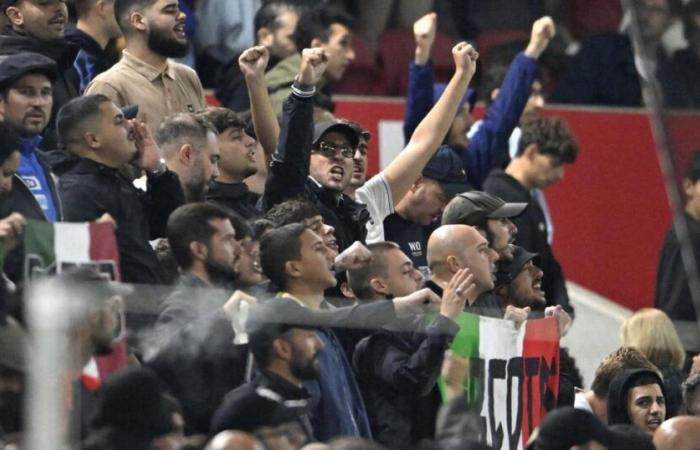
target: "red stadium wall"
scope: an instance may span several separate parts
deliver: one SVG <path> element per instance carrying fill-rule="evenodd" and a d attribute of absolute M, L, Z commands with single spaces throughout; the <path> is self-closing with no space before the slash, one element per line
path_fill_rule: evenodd
<path fill-rule="evenodd" d="M 635 309 L 653 304 L 656 266 L 660 247 L 671 217 L 655 151 L 648 117 L 639 110 L 629 110 L 556 108 L 552 107 L 543 114 L 560 116 L 569 123 L 581 147 L 580 157 L 575 165 L 567 167 L 564 180 L 546 191 L 555 223 L 555 253 L 562 264 L 567 278 L 626 306 Z M 337 115 L 359 121 L 372 132 L 369 169 L 373 174 L 379 167 L 378 145 L 379 139 L 380 121 L 400 121 L 403 116 L 403 102 L 391 99 L 365 99 L 346 97 L 337 100 Z M 672 134 L 686 145 L 679 149 L 685 155 L 700 146 L 700 115 L 683 115 L 669 122 Z M 393 150 L 401 148 L 402 138 L 393 133 L 389 145 Z"/>

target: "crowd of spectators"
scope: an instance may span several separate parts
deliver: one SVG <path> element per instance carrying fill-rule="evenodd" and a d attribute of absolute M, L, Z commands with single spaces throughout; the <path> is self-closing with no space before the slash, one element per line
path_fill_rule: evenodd
<path fill-rule="evenodd" d="M 139 450 L 212 449 L 334 449 L 489 448 L 477 401 L 464 390 L 470 376 L 483 376 L 473 362 L 450 350 L 465 326 L 464 313 L 519 330 L 530 320 L 551 323 L 557 346 L 556 387 L 542 422 L 528 433 L 527 449 L 696 449 L 700 441 L 700 336 L 674 229 L 667 235 L 659 265 L 656 307 L 639 310 L 621 325 L 619 348 L 599 363 L 589 391 L 585 389 L 573 355 L 558 345 L 575 318 L 563 270 L 552 248 L 553 224 L 545 193 L 579 157 L 579 144 L 563 118 L 540 116 L 546 98 L 561 102 L 640 107 L 642 86 L 649 79 L 638 59 L 650 59 L 671 107 L 694 108 L 700 104 L 697 71 L 700 41 L 700 0 L 633 0 L 645 44 L 636 56 L 631 47 L 630 18 L 619 13 L 620 28 L 584 35 L 566 15 L 581 2 L 458 1 L 62 0 L 0 0 L 4 23 L 0 43 L 0 448 L 21 448 L 32 440 L 26 409 L 37 342 L 28 306 L 41 285 L 56 295 L 55 324 L 41 324 L 65 340 L 65 357 L 58 373 L 39 374 L 60 388 L 59 448 Z M 392 64 L 404 71 L 406 104 L 400 153 L 376 174 L 368 174 L 369 133 L 362 124 L 335 115 L 332 94 L 349 85 L 376 93 L 357 76 L 361 49 L 382 85 Z M 684 181 L 687 225 L 694 245 L 700 235 L 700 152 L 690 162 Z M 385 26 L 397 26 L 412 42 L 407 64 L 382 57 Z M 88 237 L 66 223 L 105 226 L 114 234 L 115 258 L 92 256 L 108 237 Z M 68 251 L 74 260 L 29 251 L 29 239 L 47 240 L 52 251 Z M 484 44 L 490 32 L 515 37 L 492 47 Z M 445 33 L 475 41 L 444 47 Z M 478 96 L 487 106 L 482 120 L 472 116 Z M 208 87 L 222 106 L 207 106 Z"/>

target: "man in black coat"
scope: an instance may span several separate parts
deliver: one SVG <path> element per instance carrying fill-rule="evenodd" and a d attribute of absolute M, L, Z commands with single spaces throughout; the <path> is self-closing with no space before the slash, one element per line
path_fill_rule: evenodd
<path fill-rule="evenodd" d="M 167 170 L 156 172 L 161 167 L 159 150 L 145 124 L 127 120 L 121 110 L 107 97 L 100 95 L 93 95 L 74 99 L 64 106 L 58 114 L 57 127 L 62 146 L 73 156 L 62 168 L 58 188 L 65 208 L 64 215 L 66 220 L 76 222 L 94 221 L 107 212 L 116 222 L 116 235 L 119 251 L 122 278 L 124 282 L 155 284 L 161 283 L 162 279 L 158 259 L 148 240 L 164 236 L 165 230 L 151 228 L 151 222 L 159 223 L 159 214 L 169 213 L 183 202 L 182 193 L 177 175 Z M 130 162 L 147 171 L 149 186 L 148 193 L 139 190 L 119 172 L 121 167 Z"/>
<path fill-rule="evenodd" d="M 518 230 L 514 243 L 531 252 L 538 253 L 541 259 L 541 268 L 544 272 L 543 289 L 546 294 L 547 305 L 561 305 L 570 312 L 569 300 L 561 267 L 554 255 L 548 239 L 547 226 L 544 214 L 540 206 L 533 198 L 531 194 L 532 189 L 542 189 L 562 179 L 564 174 L 564 165 L 574 163 L 578 155 L 578 147 L 569 129 L 561 119 L 553 118 L 539 118 L 525 124 L 522 128 L 522 135 L 516 157 L 512 159 L 505 171 L 499 169 L 491 172 L 484 185 L 486 191 L 508 202 L 528 203 L 528 206 L 520 216 L 512 219 Z"/>

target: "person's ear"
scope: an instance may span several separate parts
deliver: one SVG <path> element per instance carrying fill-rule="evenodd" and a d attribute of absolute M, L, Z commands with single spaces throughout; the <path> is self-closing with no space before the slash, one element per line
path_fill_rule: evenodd
<path fill-rule="evenodd" d="M 340 286 L 341 293 L 347 298 L 350 299 L 354 299 L 357 297 L 356 296 L 350 287 L 347 282 L 342 282 Z"/>
<path fill-rule="evenodd" d="M 90 149 L 95 150 L 96 150 L 101 147 L 101 142 L 99 136 L 92 132 L 86 132 L 84 133 L 83 133 L 82 137 L 85 143 Z"/>
<path fill-rule="evenodd" d="M 455 273 L 461 269 L 462 269 L 462 266 L 458 259 L 453 255 L 449 255 L 446 259 L 446 266 L 451 273 Z"/>
<path fill-rule="evenodd" d="M 208 247 L 204 244 L 197 241 L 193 241 L 189 243 L 189 248 L 192 258 L 199 261 L 205 261 L 208 256 Z"/>
<path fill-rule="evenodd" d="M 387 284 L 380 278 L 372 278 L 369 282 L 369 287 L 377 293 L 384 296 L 389 295 L 388 288 Z"/>
<path fill-rule="evenodd" d="M 325 44 L 321 39 L 317 38 L 313 38 L 310 43 L 310 48 L 314 48 L 321 47 Z"/>
<path fill-rule="evenodd" d="M 298 261 L 292 260 L 285 263 L 285 271 L 287 275 L 293 278 L 298 278 L 303 275 L 303 271 L 301 265 Z"/>
<path fill-rule="evenodd" d="M 288 342 L 281 338 L 275 338 L 272 343 L 272 350 L 276 357 L 289 362 L 292 358 L 292 354 L 291 347 Z"/>
<path fill-rule="evenodd" d="M 409 190 L 413 193 L 415 194 L 420 188 L 424 183 L 424 178 L 421 176 L 418 177 L 411 186 Z"/>
<path fill-rule="evenodd" d="M 256 33 L 257 41 L 257 45 L 264 46 L 269 48 L 273 44 L 274 40 L 274 34 L 270 30 L 270 29 L 266 27 L 261 27 Z"/>
<path fill-rule="evenodd" d="M 177 158 L 180 163 L 188 167 L 192 165 L 194 157 L 194 150 L 191 144 L 183 144 L 177 151 Z"/>
<path fill-rule="evenodd" d="M 539 154 L 539 150 L 537 144 L 532 144 L 528 145 L 523 151 L 522 155 L 531 160 L 536 156 Z"/>
<path fill-rule="evenodd" d="M 686 195 L 686 196 L 691 197 L 693 193 L 693 189 L 695 184 L 690 179 L 686 178 L 684 178 L 682 184 L 683 182 L 683 188 Z"/>
<path fill-rule="evenodd" d="M 24 19 L 23 15 L 21 11 L 18 7 L 14 6 L 9 6 L 5 11 L 5 13 L 8 18 L 11 25 L 15 27 L 22 27 L 24 24 Z"/>
<path fill-rule="evenodd" d="M 148 24 L 147 20 L 143 14 L 137 11 L 135 11 L 130 14 L 128 21 L 132 28 L 136 30 L 144 32 L 148 30 Z"/>

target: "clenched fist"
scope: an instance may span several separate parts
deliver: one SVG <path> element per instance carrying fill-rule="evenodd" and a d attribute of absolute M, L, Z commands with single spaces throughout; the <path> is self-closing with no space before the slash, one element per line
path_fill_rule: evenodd
<path fill-rule="evenodd" d="M 478 52 L 474 48 L 473 46 L 465 42 L 460 42 L 453 47 L 452 52 L 457 72 L 461 71 L 466 76 L 470 78 L 473 76 L 476 70 L 476 62 L 479 56 Z"/>

